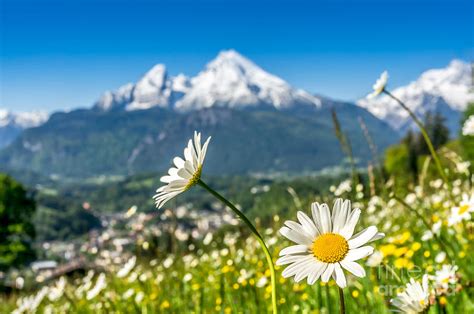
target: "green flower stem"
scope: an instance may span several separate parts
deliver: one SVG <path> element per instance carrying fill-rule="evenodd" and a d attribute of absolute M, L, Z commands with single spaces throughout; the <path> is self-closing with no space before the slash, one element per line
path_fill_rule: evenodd
<path fill-rule="evenodd" d="M 332 305 L 330 291 L 329 286 L 327 283 L 325 286 L 326 304 L 327 302 L 328 313 L 332 313 Z"/>
<path fill-rule="evenodd" d="M 389 96 L 399 104 L 404 110 L 408 112 L 411 118 L 412 118 L 419 128 L 425 141 L 434 160 L 438 171 L 440 174 L 445 184 L 450 187 L 448 179 L 443 169 L 437 154 L 431 141 L 422 123 L 416 116 L 403 102 L 388 91 L 384 89 L 382 92 Z"/>
<path fill-rule="evenodd" d="M 425 218 L 424 216 L 420 214 L 417 210 L 412 207 L 399 197 L 395 195 L 392 197 L 406 208 L 415 214 L 423 223 L 428 230 L 431 231 L 435 240 L 440 246 L 444 251 L 446 255 L 451 262 L 454 262 L 454 260 L 451 256 L 447 247 L 441 239 L 433 232 L 431 227 L 429 223 Z"/>
<path fill-rule="evenodd" d="M 270 252 L 263 238 L 255 227 L 252 223 L 240 210 L 224 197 L 214 190 L 201 180 L 196 183 L 206 190 L 216 198 L 227 206 L 247 225 L 254 235 L 262 248 L 265 254 L 266 258 L 270 271 L 271 275 L 272 295 L 272 305 L 273 313 L 276 314 L 278 313 L 277 307 L 276 288 L 276 280 L 275 269 Z"/>
<path fill-rule="evenodd" d="M 339 292 L 340 308 L 340 314 L 345 314 L 346 310 L 345 312 L 345 305 L 343 289 L 339 287 L 338 288 Z"/>

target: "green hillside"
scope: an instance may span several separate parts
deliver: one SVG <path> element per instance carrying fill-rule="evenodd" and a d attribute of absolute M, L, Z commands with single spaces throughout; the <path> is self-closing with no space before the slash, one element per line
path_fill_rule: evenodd
<path fill-rule="evenodd" d="M 333 131 L 330 109 L 334 108 L 337 112 L 343 128 L 348 134 L 354 149 L 355 156 L 362 160 L 370 158 L 369 149 L 358 122 L 357 118 L 362 116 L 380 150 L 396 141 L 398 135 L 386 125 L 363 109 L 350 104 L 330 102 L 320 109 L 304 107 L 289 111 L 263 110 L 235 110 L 220 108 L 181 113 L 156 108 L 142 111 L 113 111 L 105 113 L 93 110 L 78 110 L 67 113 L 55 113 L 47 123 L 39 127 L 26 130 L 14 143 L 0 152 L 0 164 L 7 170 L 28 170 L 43 175 L 55 175 L 80 178 L 101 175 L 122 175 L 163 170 L 169 165 L 173 156 L 182 154 L 183 143 L 191 136 L 194 130 L 199 130 L 206 136 L 213 135 L 212 143 L 206 169 L 211 174 L 243 174 L 253 172 L 285 171 L 290 172 L 312 171 L 341 163 L 343 156 Z"/>

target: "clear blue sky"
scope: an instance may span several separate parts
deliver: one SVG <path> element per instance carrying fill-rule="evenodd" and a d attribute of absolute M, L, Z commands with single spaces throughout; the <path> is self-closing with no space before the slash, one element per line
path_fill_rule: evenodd
<path fill-rule="evenodd" d="M 194 75 L 222 49 L 234 48 L 270 72 L 283 78 L 295 86 L 339 99 L 354 100 L 368 92 L 375 78 L 385 69 L 390 70 L 392 86 L 406 84 L 428 68 L 445 66 L 453 57 L 469 61 L 474 56 L 473 41 L 473 1 L 424 1 L 420 0 L 390 1 L 230 1 L 151 1 L 74 0 L 50 1 L 0 0 L 1 61 L 0 66 L 0 107 L 19 111 L 37 109 L 53 110 L 89 106 L 107 89 L 114 89 L 125 83 L 136 80 L 154 64 L 165 63 L 171 74 L 184 73 Z"/>

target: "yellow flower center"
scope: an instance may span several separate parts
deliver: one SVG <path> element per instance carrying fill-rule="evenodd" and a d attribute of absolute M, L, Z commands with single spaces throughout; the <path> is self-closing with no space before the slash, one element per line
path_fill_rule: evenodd
<path fill-rule="evenodd" d="M 460 206 L 459 210 L 459 214 L 463 214 L 468 211 L 469 207 L 469 205 L 465 204 L 467 205 L 464 205 Z"/>
<path fill-rule="evenodd" d="M 338 234 L 332 233 L 327 233 L 317 237 L 313 243 L 312 248 L 313 255 L 321 262 L 330 263 L 335 263 L 340 261 L 344 259 L 347 254 L 349 250 L 349 245 L 345 238 Z"/>
<path fill-rule="evenodd" d="M 195 173 L 194 173 L 192 177 L 189 181 L 187 185 L 185 186 L 185 190 L 189 189 L 190 188 L 196 184 L 197 184 L 200 179 L 202 171 L 202 166 L 199 166 L 199 167 Z"/>

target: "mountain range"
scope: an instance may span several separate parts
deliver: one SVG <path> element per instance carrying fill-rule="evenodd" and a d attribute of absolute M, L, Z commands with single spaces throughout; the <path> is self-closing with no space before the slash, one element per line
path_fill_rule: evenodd
<path fill-rule="evenodd" d="M 178 112 L 187 112 L 200 109 L 221 107 L 239 109 L 265 106 L 280 109 L 284 109 L 299 105 L 320 106 L 320 100 L 314 96 L 300 89 L 295 89 L 283 80 L 264 71 L 252 62 L 233 50 L 222 52 L 212 61 L 195 77 L 189 78 L 183 74 L 172 77 L 168 75 L 165 65 L 161 64 L 156 65 L 149 71 L 135 84 L 130 83 L 123 86 L 113 92 L 109 91 L 104 94 L 94 106 L 100 110 L 107 111 L 119 109 L 128 111 L 148 109 L 154 107 L 173 109 Z"/>
<path fill-rule="evenodd" d="M 9 144 L 25 129 L 38 126 L 42 124 L 47 121 L 48 117 L 48 113 L 43 111 L 14 113 L 0 108 L 0 148 L 7 146 Z"/>
<path fill-rule="evenodd" d="M 253 172 L 286 171 L 290 172 L 313 171 L 340 164 L 343 156 L 333 130 L 331 111 L 336 111 L 344 131 L 348 134 L 357 158 L 366 162 L 371 156 L 359 123 L 359 117 L 363 120 L 380 151 L 398 140 L 401 128 L 396 122 L 404 115 L 395 116 L 390 113 L 381 114 L 381 107 L 371 106 L 363 99 L 357 105 L 314 95 L 293 87 L 282 79 L 267 72 L 234 50 L 222 52 L 194 77 L 188 77 L 183 74 L 171 77 L 163 64 L 156 65 L 135 83 L 128 83 L 114 91 L 106 91 L 91 108 L 55 113 L 44 123 L 22 131 L 11 144 L 0 151 L 0 164 L 3 169 L 26 170 L 46 175 L 57 175 L 65 177 L 84 177 L 98 175 L 120 175 L 165 169 L 173 156 L 182 154 L 183 144 L 195 129 L 213 137 L 206 166 L 210 174 L 239 174 Z M 464 69 L 465 64 L 456 60 L 454 68 Z M 459 106 L 447 113 L 458 113 L 463 104 L 459 101 Z M 445 97 L 452 109 L 452 99 Z M 445 100 L 444 95 L 437 95 Z"/>

